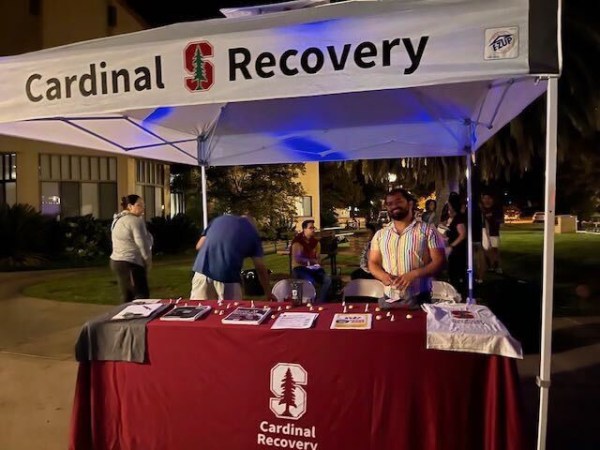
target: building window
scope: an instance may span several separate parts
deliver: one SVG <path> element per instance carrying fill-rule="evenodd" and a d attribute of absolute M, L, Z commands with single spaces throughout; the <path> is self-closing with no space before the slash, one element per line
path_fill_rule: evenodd
<path fill-rule="evenodd" d="M 146 208 L 146 214 L 147 219 L 158 216 L 163 216 L 165 212 L 164 200 L 165 192 L 165 165 L 156 162 L 145 160 L 136 160 L 136 194 L 141 196 L 144 200 Z"/>
<path fill-rule="evenodd" d="M 0 204 L 14 205 L 16 202 L 16 154 L 12 153 L 0 153 Z"/>
<path fill-rule="evenodd" d="M 94 157 L 67 155 L 54 155 L 40 154 L 41 214 L 61 218 L 90 214 L 99 219 L 110 219 L 118 209 L 117 184 L 117 167 L 116 158 L 104 157 Z"/>
<path fill-rule="evenodd" d="M 296 199 L 296 208 L 297 216 L 302 217 L 312 217 L 312 196 L 304 196 Z"/>

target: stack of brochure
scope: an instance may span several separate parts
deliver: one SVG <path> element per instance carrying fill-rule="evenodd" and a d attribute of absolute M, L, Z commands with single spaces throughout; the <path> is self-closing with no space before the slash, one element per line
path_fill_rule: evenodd
<path fill-rule="evenodd" d="M 227 324 L 257 325 L 261 323 L 271 315 L 271 308 L 266 308 L 238 307 L 231 313 L 229 315 L 222 319 L 222 323 Z"/>
<path fill-rule="evenodd" d="M 331 324 L 331 329 L 354 329 L 363 330 L 371 328 L 372 320 L 372 314 L 368 313 L 337 313 L 334 317 Z"/>
<path fill-rule="evenodd" d="M 200 318 L 205 315 L 211 311 L 211 306 L 195 305 L 197 306 L 177 306 L 170 311 L 166 314 L 161 317 L 160 316 L 160 320 L 171 321 L 194 321 Z"/>
<path fill-rule="evenodd" d="M 311 328 L 314 322 L 318 316 L 318 313 L 300 312 L 282 312 L 277 318 L 273 324 L 271 328 L 274 329 L 306 329 Z"/>

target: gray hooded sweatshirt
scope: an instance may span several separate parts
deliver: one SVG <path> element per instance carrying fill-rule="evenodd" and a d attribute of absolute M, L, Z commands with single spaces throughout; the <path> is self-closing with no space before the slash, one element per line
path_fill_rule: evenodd
<path fill-rule="evenodd" d="M 110 258 L 115 261 L 124 261 L 136 264 L 145 267 L 150 267 L 152 258 L 151 251 L 153 241 L 152 237 L 147 230 L 145 222 L 143 218 L 125 211 L 115 215 L 111 226 L 112 234 L 112 244 L 113 250 Z"/>

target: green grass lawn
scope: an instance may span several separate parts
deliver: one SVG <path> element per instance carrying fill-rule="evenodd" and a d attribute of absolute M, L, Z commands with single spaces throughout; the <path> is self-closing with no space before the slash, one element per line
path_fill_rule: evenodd
<path fill-rule="evenodd" d="M 555 259 L 555 302 L 557 313 L 600 313 L 600 235 L 582 234 L 556 234 Z M 118 291 L 115 279 L 107 266 L 91 269 L 73 276 L 58 278 L 31 286 L 25 289 L 25 295 L 63 301 L 92 303 L 119 304 Z M 541 284 L 543 239 L 542 228 L 538 225 L 504 225 L 501 237 L 501 256 L 503 269 L 507 275 Z M 188 298 L 190 289 L 191 271 L 194 255 L 187 255 L 183 257 L 173 257 L 157 262 L 149 275 L 151 296 L 155 298 Z M 284 255 L 269 254 L 265 258 L 267 266 L 273 273 L 272 278 L 276 280 L 287 277 L 289 273 L 289 258 Z M 338 264 L 346 276 L 358 266 L 357 246 L 353 246 L 355 254 L 351 254 L 353 250 L 344 247 L 338 257 Z M 247 261 L 246 268 L 252 268 L 252 261 Z M 586 297 L 586 288 L 591 296 Z M 328 268 L 328 263 L 323 264 Z"/>
<path fill-rule="evenodd" d="M 107 264 L 105 267 L 90 269 L 74 275 L 57 278 L 30 286 L 24 290 L 24 295 L 62 301 L 103 304 L 116 304 L 120 303 L 116 279 Z M 191 269 L 194 259 L 192 255 L 188 260 L 172 259 L 155 263 L 149 275 L 150 290 L 152 298 L 189 298 L 192 274 Z M 265 256 L 266 265 L 273 272 L 272 279 L 276 280 L 286 278 L 289 273 L 289 257 L 284 255 L 271 254 Z M 358 258 L 351 255 L 339 255 L 338 263 L 342 268 L 342 274 L 349 274 L 357 265 Z M 253 268 L 252 261 L 248 259 L 244 268 Z M 328 268 L 326 261 L 324 266 Z"/>

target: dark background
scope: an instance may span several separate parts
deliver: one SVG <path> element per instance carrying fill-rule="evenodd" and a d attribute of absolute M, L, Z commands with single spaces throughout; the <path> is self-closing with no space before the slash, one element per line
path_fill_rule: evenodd
<path fill-rule="evenodd" d="M 155 27 L 180 22 L 199 20 L 224 17 L 219 11 L 220 8 L 225 8 L 262 5 L 277 3 L 283 3 L 283 0 L 233 0 L 211 1 L 171 0 L 164 2 L 150 2 L 147 0 L 124 0 L 125 4 L 145 20 L 150 26 Z"/>

